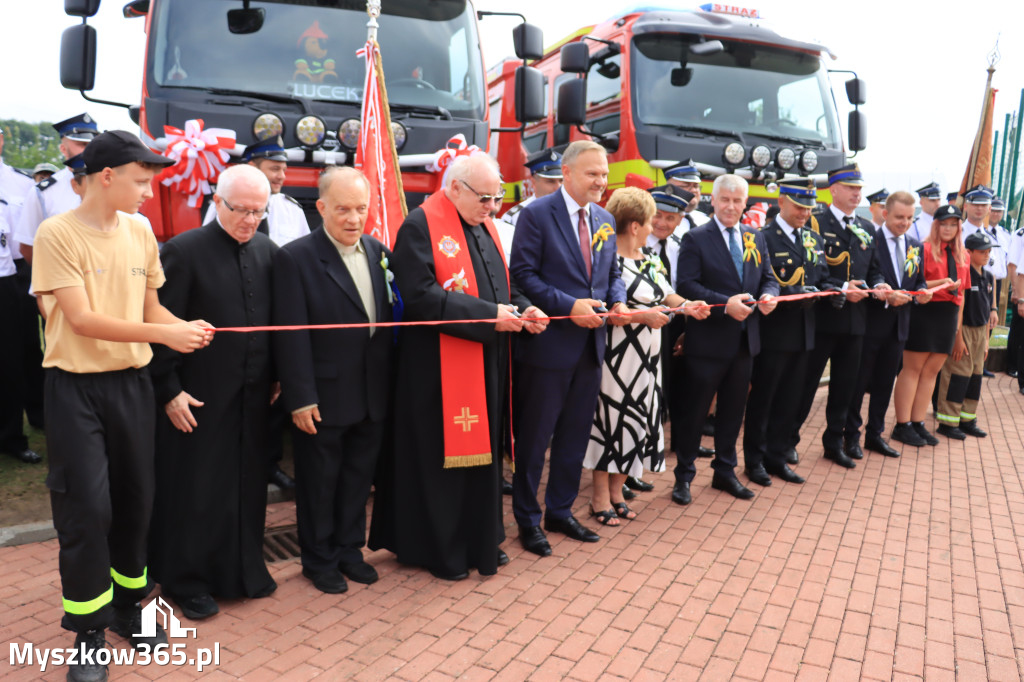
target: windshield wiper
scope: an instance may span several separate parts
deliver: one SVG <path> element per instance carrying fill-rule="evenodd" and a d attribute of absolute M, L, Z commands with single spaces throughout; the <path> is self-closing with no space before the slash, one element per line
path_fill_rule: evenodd
<path fill-rule="evenodd" d="M 401 104 L 390 102 L 389 105 L 390 109 L 402 111 L 410 113 L 417 113 L 440 116 L 445 120 L 454 120 L 454 118 L 449 110 L 441 106 L 427 105 L 413 105 Z"/>
<path fill-rule="evenodd" d="M 695 132 L 707 134 L 739 138 L 740 136 L 738 132 L 727 130 L 722 130 L 709 127 L 666 123 L 647 123 L 647 125 L 662 127 L 667 127 L 686 132 Z"/>
<path fill-rule="evenodd" d="M 813 145 L 821 148 L 825 148 L 825 145 L 819 140 L 815 140 L 807 138 L 801 138 L 782 135 L 757 131 L 750 131 L 750 134 L 756 135 L 777 141 L 788 142 L 795 144 L 807 146 Z"/>
<path fill-rule="evenodd" d="M 263 92 L 255 92 L 242 90 L 218 88 L 204 88 L 202 89 L 211 94 L 218 95 L 247 97 L 279 103 L 296 103 L 302 105 L 306 108 L 306 102 L 302 99 L 294 96 Z"/>

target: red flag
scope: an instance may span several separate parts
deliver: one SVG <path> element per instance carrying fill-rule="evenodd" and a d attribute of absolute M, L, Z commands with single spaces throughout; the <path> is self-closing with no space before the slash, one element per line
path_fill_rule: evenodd
<path fill-rule="evenodd" d="M 992 87 L 992 78 L 995 68 L 991 66 L 988 70 L 988 75 L 979 125 L 972 147 L 971 155 L 961 185 L 957 205 L 962 207 L 966 191 L 979 184 L 991 186 L 991 174 L 993 138 L 992 128 L 993 122 L 994 101 L 997 90 Z"/>
<path fill-rule="evenodd" d="M 407 209 L 392 131 L 379 47 L 375 41 L 367 41 L 366 45 L 356 54 L 366 58 L 366 74 L 362 107 L 360 140 L 355 159 L 355 167 L 361 169 L 368 179 L 370 190 L 370 202 L 365 228 L 365 232 L 377 238 L 389 247 L 393 247 L 397 232 L 407 213 Z"/>

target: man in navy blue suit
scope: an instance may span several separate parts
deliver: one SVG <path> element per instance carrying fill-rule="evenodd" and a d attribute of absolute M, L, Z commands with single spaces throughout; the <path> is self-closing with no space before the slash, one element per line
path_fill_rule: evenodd
<path fill-rule="evenodd" d="M 736 442 L 742 422 L 754 357 L 760 350 L 759 314 L 768 314 L 775 309 L 779 285 L 772 273 L 765 240 L 761 232 L 740 226 L 748 195 L 748 184 L 736 175 L 722 175 L 715 180 L 712 194 L 713 220 L 684 234 L 677 265 L 677 291 L 682 296 L 724 306 L 714 308 L 706 320 L 688 321 L 683 343 L 683 388 L 673 399 L 683 401 L 679 411 L 681 422 L 673 431 L 679 434 L 680 442 L 674 444 L 678 462 L 675 471 L 676 482 L 672 495 L 673 502 L 685 505 L 691 502 L 690 484 L 696 472 L 695 464 L 701 437 L 701 425 L 717 392 L 717 401 L 712 487 L 742 499 L 750 499 L 755 495 L 739 482 L 734 472 L 737 462 Z"/>
<path fill-rule="evenodd" d="M 563 155 L 563 188 L 534 202 L 521 212 L 512 248 L 510 269 L 514 280 L 529 300 L 552 316 L 572 315 L 574 319 L 553 321 L 542 335 L 518 338 L 514 389 L 515 469 L 513 480 L 513 509 L 524 548 L 543 557 L 552 552 L 540 523 L 542 514 L 537 495 L 546 450 L 551 444 L 550 467 L 545 499 L 544 528 L 584 542 L 598 542 L 597 534 L 579 524 L 572 514 L 572 506 L 578 494 L 583 460 L 595 412 L 606 342 L 605 318 L 595 314 L 606 309 L 613 314 L 606 321 L 617 326 L 627 323 L 626 294 L 617 263 L 614 218 L 598 205 L 607 186 L 608 167 L 605 149 L 590 140 L 570 143 Z"/>

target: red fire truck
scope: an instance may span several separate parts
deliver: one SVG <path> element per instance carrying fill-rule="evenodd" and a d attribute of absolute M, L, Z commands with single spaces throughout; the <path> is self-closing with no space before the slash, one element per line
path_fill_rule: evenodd
<path fill-rule="evenodd" d="M 141 103 L 127 107 L 145 142 L 158 149 L 165 147 L 164 125 L 182 128 L 188 119 L 203 119 L 204 127 L 234 130 L 238 144 L 233 155 L 265 134 L 281 135 L 290 157 L 286 192 L 300 201 L 311 215 L 314 210 L 316 180 L 324 164 L 352 164 L 358 141 L 365 62 L 354 53 L 367 42 L 366 0 L 133 0 L 124 6 L 124 17 L 144 20 L 147 37 Z M 469 0 L 383 0 L 379 37 L 394 131 L 409 206 L 414 206 L 435 189 L 436 176 L 425 171 L 434 153 L 460 132 L 470 144 L 486 147 L 490 130 L 483 62 L 475 11 Z M 85 94 L 94 87 L 97 44 L 96 30 L 85 22 L 99 10 L 100 0 L 65 0 L 65 12 L 84 21 L 66 30 L 61 43 L 61 81 L 65 87 L 80 90 L 87 100 L 111 104 Z M 157 185 L 154 199 L 142 208 L 160 241 L 200 224 L 200 209 L 187 206 L 187 196 Z M 537 29 L 524 23 L 513 31 L 521 59 L 541 57 L 543 40 Z M 520 106 L 539 99 L 540 73 L 523 65 Z"/>
<path fill-rule="evenodd" d="M 756 10 L 711 3 L 693 11 L 634 10 L 577 31 L 549 49 L 535 65 L 545 76 L 545 120 L 528 125 L 520 137 L 508 135 L 491 141 L 506 180 L 506 209 L 530 193 L 523 162 L 530 153 L 549 147 L 560 148 L 577 139 L 595 138 L 609 150 L 609 191 L 625 185 L 648 187 L 664 183 L 663 169 L 692 158 L 706 179 L 731 171 L 749 178 L 751 199 L 775 201 L 774 182 L 788 176 L 809 176 L 823 181 L 826 172 L 847 162 L 826 59 L 832 55 L 821 45 L 788 39 L 758 24 Z M 492 120 L 510 121 L 514 111 L 510 88 L 514 65 L 509 61 L 490 70 L 489 99 Z M 864 83 L 855 75 L 846 84 L 847 96 L 855 108 L 848 118 L 849 149 L 856 152 L 866 146 L 865 116 L 857 107 L 864 102 Z M 710 181 L 703 182 L 703 193 L 710 193 Z M 819 197 L 827 202 L 827 189 Z"/>

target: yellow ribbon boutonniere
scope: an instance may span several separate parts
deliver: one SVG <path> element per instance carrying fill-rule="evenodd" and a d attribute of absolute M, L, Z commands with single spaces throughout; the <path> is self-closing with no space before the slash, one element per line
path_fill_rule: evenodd
<path fill-rule="evenodd" d="M 616 233 L 609 223 L 603 223 L 593 237 L 591 246 L 598 251 L 602 250 L 604 244 L 610 236 L 612 236 Z"/>
<path fill-rule="evenodd" d="M 805 249 L 805 261 L 816 265 L 818 262 L 818 255 L 816 250 L 817 246 L 816 242 L 810 231 L 804 231 L 802 244 Z"/>
<path fill-rule="evenodd" d="M 913 276 L 919 267 L 920 259 L 920 247 L 912 247 L 908 249 L 904 267 L 907 276 Z"/>
<path fill-rule="evenodd" d="M 761 257 L 756 245 L 755 236 L 753 232 L 743 232 L 743 245 L 744 249 L 743 256 L 743 261 L 746 262 L 752 259 L 757 266 L 761 266 Z"/>

